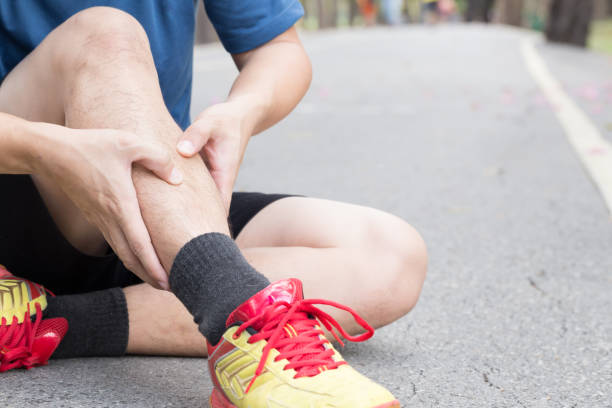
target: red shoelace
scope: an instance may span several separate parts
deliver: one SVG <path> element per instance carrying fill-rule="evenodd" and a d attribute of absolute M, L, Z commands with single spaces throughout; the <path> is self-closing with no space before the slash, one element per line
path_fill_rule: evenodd
<path fill-rule="evenodd" d="M 343 361 L 335 361 L 332 357 L 334 352 L 329 346 L 329 342 L 324 336 L 324 331 L 317 326 L 317 320 L 330 332 L 343 347 L 344 344 L 334 329 L 346 339 L 351 341 L 358 342 L 365 341 L 374 335 L 374 329 L 352 309 L 335 302 L 318 299 L 307 299 L 293 302 L 277 302 L 267 307 L 263 312 L 240 325 L 234 336 L 236 338 L 249 327 L 255 326 L 261 327 L 258 332 L 249 338 L 248 343 L 254 343 L 260 340 L 267 340 L 267 344 L 263 349 L 263 354 L 255 373 L 246 390 L 247 393 L 257 377 L 262 373 L 271 350 L 276 349 L 279 353 L 275 361 L 286 359 L 290 362 L 284 366 L 284 370 L 295 369 L 297 373 L 294 378 L 306 376 L 314 376 L 326 370 L 334 369 L 347 363 Z M 343 329 L 337 321 L 328 314 L 313 306 L 315 304 L 332 306 L 350 313 L 358 324 L 367 331 L 359 336 L 351 336 Z"/>
<path fill-rule="evenodd" d="M 19 324 L 17 317 L 13 317 L 12 324 L 7 324 L 6 318 L 2 318 L 0 325 L 0 372 L 21 367 L 30 368 L 39 363 L 39 357 L 32 353 L 32 347 L 35 335 L 42 319 L 42 309 L 39 303 L 36 303 L 36 317 L 34 322 L 31 321 L 29 304 L 24 317 L 23 323 Z"/>

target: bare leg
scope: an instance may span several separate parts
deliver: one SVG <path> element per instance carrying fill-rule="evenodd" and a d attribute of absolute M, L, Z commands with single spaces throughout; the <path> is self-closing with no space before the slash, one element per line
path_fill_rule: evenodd
<path fill-rule="evenodd" d="M 131 131 L 143 138 L 153 138 L 165 144 L 184 174 L 185 182 L 179 186 L 171 186 L 138 166 L 134 169 L 133 177 L 142 213 L 154 246 L 165 269 L 169 271 L 176 254 L 187 241 L 203 233 L 214 231 L 228 234 L 225 212 L 216 188 L 202 160 L 198 157 L 183 159 L 176 153 L 175 144 L 181 132 L 165 107 L 145 32 L 135 19 L 119 10 L 97 7 L 78 13 L 51 33 L 36 50 L 17 66 L 6 79 L 0 91 L 0 109 L 28 119 L 63 124 L 75 128 L 113 128 Z M 35 179 L 60 229 L 77 248 L 97 252 L 104 243 L 98 231 L 87 223 L 78 211 L 52 182 L 39 175 Z M 170 224 L 168 214 L 173 214 Z"/>
<path fill-rule="evenodd" d="M 375 327 L 381 327 L 407 314 L 417 302 L 426 273 L 427 257 L 424 243 L 416 231 L 402 220 L 383 212 L 363 207 L 317 199 L 295 197 L 283 199 L 271 204 L 254 217 L 236 239 L 248 260 L 272 281 L 289 277 L 297 277 L 304 282 L 305 297 L 330 299 L 352 307 Z M 188 313 L 173 295 L 155 290 L 146 284 L 125 288 L 130 318 L 129 353 L 146 354 L 205 356 L 202 337 Z M 359 331 L 349 315 L 333 310 L 328 310 L 350 333 Z"/>
<path fill-rule="evenodd" d="M 308 201 L 308 206 L 296 198 L 282 200 L 269 206 L 247 226 L 237 241 L 247 258 L 273 280 L 291 276 L 304 279 L 306 295 L 344 302 L 361 313 L 375 326 L 384 325 L 406 313 L 415 303 L 422 284 L 426 264 L 423 243 L 414 230 L 398 219 L 376 211 Z M 31 120 L 45 121 L 77 127 L 106 127 L 130 130 L 143 137 L 151 137 L 166 143 L 171 153 L 180 131 L 164 106 L 145 34 L 132 18 L 116 10 L 96 8 L 78 14 L 56 30 L 10 74 L 0 89 L 0 109 Z M 144 218 L 163 265 L 169 271 L 175 255 L 186 241 L 209 230 L 228 233 L 224 210 L 208 172 L 199 158 L 185 160 L 176 156 L 187 181 L 179 187 L 170 186 L 143 170 L 136 169 L 134 179 Z M 139 353 L 199 355 L 204 351 L 202 338 L 188 313 L 173 295 L 142 285 L 126 289 L 131 321 L 129 352 Z M 103 239 L 53 183 L 40 177 L 36 181 L 60 229 L 77 248 L 96 254 L 104 247 Z M 393 304 L 386 300 L 389 289 L 396 294 Z M 171 225 L 166 222 L 165 214 L 174 214 Z M 336 316 L 343 325 L 348 323 L 343 316 Z M 295 210 L 301 211 L 300 221 L 295 219 Z"/>

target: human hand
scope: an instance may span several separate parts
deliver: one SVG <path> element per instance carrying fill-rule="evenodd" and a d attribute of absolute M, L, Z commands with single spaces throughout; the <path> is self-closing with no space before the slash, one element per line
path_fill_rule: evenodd
<path fill-rule="evenodd" d="M 150 141 L 129 132 L 109 129 L 70 129 L 65 127 L 38 122 L 37 132 L 42 143 L 48 143 L 45 156 L 38 165 L 37 172 L 54 180 L 81 211 L 89 222 L 96 226 L 127 268 L 146 282 L 157 288 L 168 289 L 167 275 L 160 262 L 151 242 L 149 234 L 142 217 L 132 178 L 132 164 L 138 163 L 170 184 L 180 184 L 183 176 L 174 165 L 167 147 L 158 142 Z"/>
<path fill-rule="evenodd" d="M 226 102 L 209 107 L 200 114 L 179 140 L 177 147 L 178 152 L 185 157 L 191 157 L 199 152 L 203 159 L 221 195 L 226 210 L 228 212 L 233 189 L 250 135 L 250 131 L 244 124 L 242 111 L 240 105 L 234 102 Z"/>

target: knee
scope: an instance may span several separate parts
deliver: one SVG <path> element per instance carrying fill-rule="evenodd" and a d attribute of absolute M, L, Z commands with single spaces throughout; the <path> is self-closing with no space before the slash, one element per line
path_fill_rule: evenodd
<path fill-rule="evenodd" d="M 395 291 L 394 296 L 397 300 L 396 305 L 396 310 L 399 318 L 409 312 L 416 304 L 419 298 L 426 277 L 428 262 L 428 257 L 426 245 L 422 237 L 417 230 L 407 223 L 403 221 L 399 221 L 400 225 L 397 227 L 403 231 L 396 236 L 390 237 L 391 251 L 390 256 L 395 257 L 395 267 L 393 277 L 390 282 L 391 286 L 389 291 Z"/>
<path fill-rule="evenodd" d="M 109 50 L 130 48 L 128 46 L 140 46 L 144 45 L 148 46 L 148 39 L 145 30 L 137 20 L 128 13 L 118 9 L 110 7 L 91 7 L 75 14 L 65 23 L 73 33 L 83 39 L 86 44 L 96 46 L 102 46 Z"/>
<path fill-rule="evenodd" d="M 383 295 L 385 299 L 383 303 L 379 305 L 380 316 L 377 316 L 377 325 L 381 326 L 392 322 L 407 314 L 417 304 L 427 272 L 428 257 L 426 245 L 420 234 L 410 225 L 404 221 L 388 214 L 380 214 L 369 222 L 366 245 L 367 251 L 377 258 L 374 263 L 382 266 L 377 274 L 379 288 L 378 295 Z"/>
<path fill-rule="evenodd" d="M 72 53 L 66 59 L 76 65 L 81 65 L 86 62 L 99 63 L 100 58 L 109 58 L 115 61 L 118 56 L 141 57 L 151 55 L 147 36 L 145 30 L 138 21 L 128 13 L 112 7 L 92 7 L 76 13 L 57 29 L 71 42 L 72 47 L 61 47 Z"/>

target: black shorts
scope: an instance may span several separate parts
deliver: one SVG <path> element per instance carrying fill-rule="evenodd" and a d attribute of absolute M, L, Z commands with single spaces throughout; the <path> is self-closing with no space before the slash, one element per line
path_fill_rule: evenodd
<path fill-rule="evenodd" d="M 123 287 L 143 282 L 139 278 L 129 271 L 111 250 L 106 256 L 91 256 L 81 253 L 66 240 L 56 226 L 29 175 L 0 175 L 0 263 L 14 274 L 42 284 L 56 294 L 82 293 L 114 287 Z M 229 223 L 232 235 L 236 237 L 247 223 L 260 211 L 269 204 L 288 195 L 278 194 L 246 193 L 234 193 L 230 209 Z"/>

